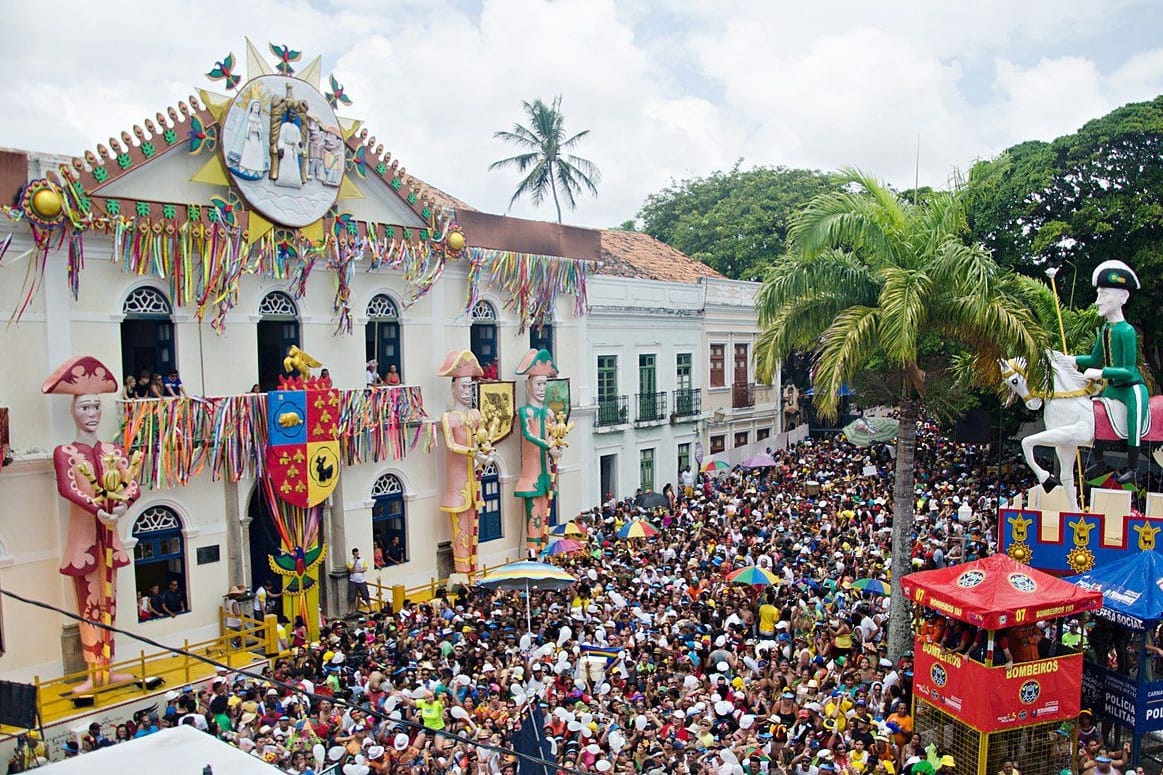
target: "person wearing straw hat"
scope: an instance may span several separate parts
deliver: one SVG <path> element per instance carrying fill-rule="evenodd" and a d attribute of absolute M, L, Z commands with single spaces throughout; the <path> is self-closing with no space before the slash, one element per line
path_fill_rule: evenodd
<path fill-rule="evenodd" d="M 477 435 L 482 425 L 482 414 L 471 406 L 475 380 L 484 374 L 475 355 L 469 350 L 451 350 L 446 355 L 436 375 L 451 378 L 452 407 L 440 417 L 446 447 L 444 489 L 439 508 L 450 515 L 452 523 L 452 546 L 455 571 L 459 573 L 471 573 L 476 570 L 479 512 L 483 504 L 480 482 L 477 471 L 491 461 L 493 455 L 482 452 L 477 442 Z"/>
<path fill-rule="evenodd" d="M 111 371 L 94 357 L 84 356 L 68 359 L 42 383 L 42 393 L 72 396 L 71 413 L 78 432 L 75 441 L 55 447 L 53 461 L 59 494 L 69 502 L 68 535 L 59 573 L 72 577 L 78 612 L 85 620 L 113 625 L 116 615 L 116 569 L 131 564 L 118 533 L 118 524 L 141 492 L 136 480 L 141 458 L 138 452 L 131 459 L 118 444 L 100 441 L 97 436 L 102 415 L 100 394 L 117 392 L 118 385 Z M 85 693 L 97 686 L 134 679 L 132 675 L 112 674 L 109 668 L 114 656 L 114 640 L 112 631 L 87 623 L 78 624 L 83 655 L 91 677 L 74 688 L 72 693 Z"/>
<path fill-rule="evenodd" d="M 522 440 L 522 468 L 514 489 L 515 496 L 524 499 L 526 520 L 526 548 L 531 557 L 536 557 L 548 540 L 548 519 L 554 484 L 550 468 L 561 455 L 561 449 L 549 443 L 549 430 L 555 421 L 554 412 L 545 405 L 548 378 L 558 375 L 549 351 L 531 349 L 524 355 L 515 373 L 526 377 L 527 402 L 518 409 L 518 419 Z"/>
<path fill-rule="evenodd" d="M 241 585 L 233 585 L 225 595 L 223 604 L 225 625 L 228 630 L 239 632 L 242 625 L 240 599 L 246 595 L 248 589 Z M 231 640 L 231 648 L 238 649 L 242 644 L 241 638 L 234 636 Z"/>

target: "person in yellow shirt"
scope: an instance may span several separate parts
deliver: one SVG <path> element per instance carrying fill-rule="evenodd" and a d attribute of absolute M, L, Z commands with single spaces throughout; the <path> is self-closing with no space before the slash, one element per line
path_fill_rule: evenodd
<path fill-rule="evenodd" d="M 758 635 L 762 638 L 775 638 L 775 633 L 776 625 L 779 619 L 780 611 L 772 602 L 770 595 L 764 598 L 764 602 L 760 605 L 758 613 Z"/>

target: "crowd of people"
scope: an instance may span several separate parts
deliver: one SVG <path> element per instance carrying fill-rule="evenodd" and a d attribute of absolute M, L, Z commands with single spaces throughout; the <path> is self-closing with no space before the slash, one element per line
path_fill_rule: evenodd
<path fill-rule="evenodd" d="M 961 762 L 915 731 L 911 710 L 912 658 L 888 659 L 888 597 L 852 587 L 857 578 L 886 579 L 891 541 L 891 448 L 881 445 L 861 449 L 833 439 L 805 441 L 789 450 L 773 450 L 776 466 L 701 477 L 667 490 L 669 506 L 645 515 L 632 498 L 608 501 L 577 518 L 584 549 L 552 558 L 580 580 L 566 591 L 495 592 L 473 587 L 423 603 L 329 622 L 317 643 L 301 642 L 273 661 L 264 679 L 224 673 L 202 691 L 171 691 L 163 708 L 113 736 L 128 739 L 165 725 L 192 724 L 292 773 L 316 773 L 338 764 L 341 772 L 498 774 L 518 772 L 514 749 L 529 750 L 528 738 L 543 738 L 553 760 L 565 771 L 628 773 L 732 773 L 880 775 L 971 772 L 977 763 Z M 917 440 L 915 568 L 934 568 L 994 551 L 997 507 L 1029 484 L 1022 466 L 989 466 L 985 449 L 954 443 L 934 425 L 923 422 Z M 1108 772 L 1126 757 L 1082 735 L 1083 772 Z M 765 588 L 728 584 L 726 574 L 748 564 L 770 569 L 782 582 Z M 660 535 L 650 539 L 619 540 L 615 533 L 627 519 L 650 518 Z M 1002 772 L 1045 771 L 1045 762 L 1025 762 L 1017 750 Z M 955 513 L 966 502 L 974 514 L 966 524 Z"/>

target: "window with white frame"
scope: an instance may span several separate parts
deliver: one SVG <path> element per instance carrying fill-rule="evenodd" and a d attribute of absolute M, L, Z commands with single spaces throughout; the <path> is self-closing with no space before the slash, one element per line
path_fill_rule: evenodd
<path fill-rule="evenodd" d="M 137 542 L 134 548 L 134 579 L 139 602 L 137 607 L 139 622 L 167 616 L 166 610 L 176 614 L 188 612 L 186 559 L 181 520 L 174 510 L 161 504 L 146 509 L 134 522 L 132 533 Z M 149 597 L 148 604 L 142 605 L 142 597 Z"/>
<path fill-rule="evenodd" d="M 374 549 L 373 555 L 375 567 L 391 567 L 403 564 L 409 561 L 406 516 L 406 507 L 402 482 L 397 476 L 389 473 L 380 476 L 373 486 L 371 494 L 373 499 L 372 518 L 372 526 Z"/>
<path fill-rule="evenodd" d="M 483 467 L 481 474 L 481 481 L 483 505 L 479 514 L 478 531 L 478 542 L 494 541 L 503 537 L 500 475 L 495 463 L 491 463 Z"/>
<path fill-rule="evenodd" d="M 169 372 L 176 368 L 175 340 L 171 304 L 163 292 L 150 286 L 141 286 L 132 290 L 127 297 L 123 306 L 124 317 L 120 327 L 120 334 L 122 353 L 122 376 L 132 376 L 136 382 L 145 379 L 145 386 L 139 390 L 138 397 L 154 397 L 148 394 L 148 387 L 154 375 L 168 376 Z"/>
<path fill-rule="evenodd" d="M 403 382 L 404 367 L 401 349 L 401 332 L 399 308 L 395 301 L 385 294 L 377 294 L 370 301 L 367 308 L 368 321 L 365 327 L 365 354 L 367 359 L 376 361 L 379 375 L 389 382 L 388 375 L 394 365 L 399 382 Z"/>

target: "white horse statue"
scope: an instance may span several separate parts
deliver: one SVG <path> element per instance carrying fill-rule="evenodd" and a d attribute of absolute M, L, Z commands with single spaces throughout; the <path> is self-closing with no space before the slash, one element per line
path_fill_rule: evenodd
<path fill-rule="evenodd" d="M 1045 430 L 1025 437 L 1021 442 L 1026 463 L 1046 492 L 1063 485 L 1072 509 L 1078 510 L 1077 490 L 1074 475 L 1074 462 L 1078 447 L 1093 447 L 1096 438 L 1105 441 L 1115 441 L 1126 438 L 1126 409 L 1119 401 L 1103 399 L 1093 400 L 1102 389 L 1102 384 L 1086 379 L 1077 368 L 1073 357 L 1051 350 L 1048 354 L 1051 366 L 1052 387 L 1049 391 L 1029 387 L 1024 358 L 1014 358 L 1000 362 L 1003 381 L 1012 394 L 1007 401 L 1007 406 L 1018 397 L 1030 411 L 1042 408 Z M 1034 454 L 1035 446 L 1053 447 L 1058 461 L 1061 481 L 1037 464 Z M 1159 423 L 1151 423 L 1142 437 L 1143 442 L 1155 441 L 1160 432 Z M 1158 415 L 1162 409 L 1163 396 L 1151 398 L 1149 415 Z"/>
<path fill-rule="evenodd" d="M 1007 406 L 1016 398 L 1022 400 L 1027 409 L 1035 411 L 1042 407 L 1045 430 L 1025 437 L 1021 442 L 1025 461 L 1047 493 L 1058 486 L 1064 486 L 1071 509 L 1078 510 L 1078 501 L 1074 470 L 1075 457 L 1079 447 L 1092 447 L 1094 443 L 1094 413 L 1091 398 L 1101 390 L 1101 386 L 1086 379 L 1076 367 L 1073 357 L 1049 350 L 1053 382 L 1051 391 L 1036 391 L 1029 387 L 1024 357 L 1001 361 L 1002 380 L 1012 394 L 1007 401 Z M 1052 446 L 1058 459 L 1061 482 L 1038 464 L 1033 451 L 1036 446 Z"/>

